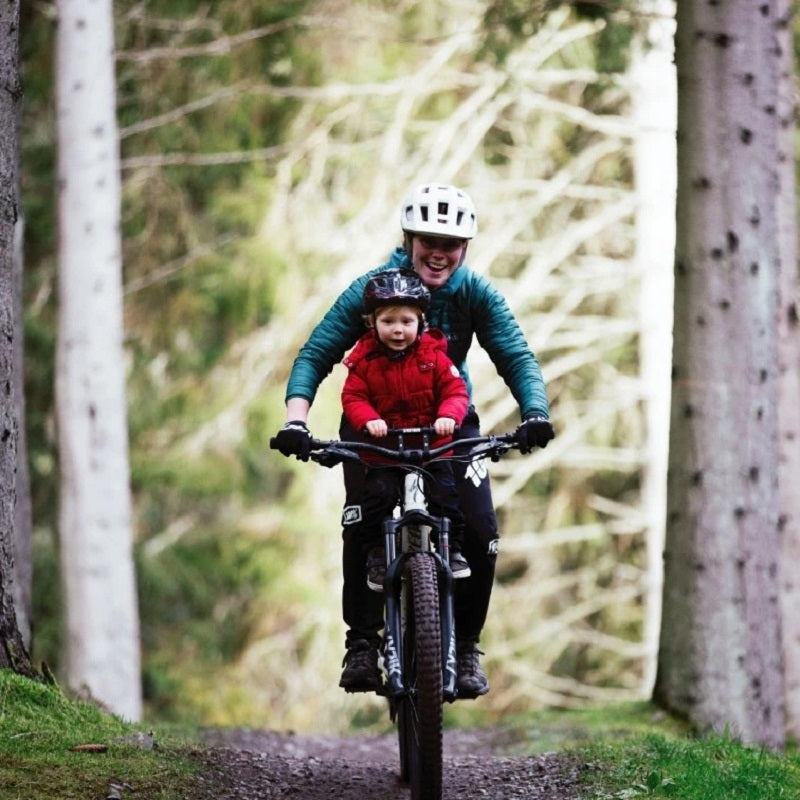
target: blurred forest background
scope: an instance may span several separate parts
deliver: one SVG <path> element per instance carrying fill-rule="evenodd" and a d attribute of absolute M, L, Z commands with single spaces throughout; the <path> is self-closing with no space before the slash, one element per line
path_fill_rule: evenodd
<path fill-rule="evenodd" d="M 375 698 L 347 696 L 337 688 L 344 634 L 340 613 L 340 472 L 282 459 L 267 443 L 283 422 L 283 390 L 295 353 L 327 306 L 353 277 L 382 262 L 399 240 L 398 205 L 407 188 L 424 179 L 457 183 L 472 194 L 480 216 L 468 261 L 506 293 L 543 367 L 558 437 L 544 452 L 491 465 L 503 539 L 492 608 L 482 644 L 493 689 L 479 704 L 491 717 L 528 708 L 650 696 L 659 613 L 662 494 L 666 454 L 674 185 L 674 79 L 671 68 L 672 4 L 663 1 L 528 4 L 509 0 L 240 1 L 120 0 L 115 3 L 119 118 L 122 151 L 125 312 L 130 437 L 146 710 L 161 719 L 330 731 L 384 720 L 384 704 Z M 34 658 L 58 672 L 61 641 L 57 530 L 58 467 L 52 407 L 56 301 L 55 132 L 53 93 L 54 12 L 45 1 L 22 4 L 21 59 L 25 92 L 21 155 L 25 228 L 26 392 L 34 529 Z M 520 422 L 514 402 L 476 347 L 471 360 L 485 430 L 510 430 Z M 321 390 L 309 421 L 316 436 L 336 436 L 341 375 L 337 369 Z M 655 225 L 642 229 L 642 188 Z M 652 103 L 642 122 L 642 96 Z"/>

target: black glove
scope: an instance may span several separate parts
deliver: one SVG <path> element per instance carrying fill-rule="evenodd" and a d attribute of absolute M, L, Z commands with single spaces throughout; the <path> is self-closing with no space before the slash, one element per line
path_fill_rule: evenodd
<path fill-rule="evenodd" d="M 544 448 L 555 435 L 553 427 L 549 420 L 543 416 L 537 415 L 527 419 L 518 427 L 516 432 L 520 451 L 524 454 L 528 453 L 535 447 Z"/>
<path fill-rule="evenodd" d="M 308 461 L 311 447 L 311 434 L 304 421 L 294 420 L 286 423 L 276 436 L 270 440 L 271 448 L 279 450 L 284 456 L 289 457 L 295 455 L 299 460 Z"/>

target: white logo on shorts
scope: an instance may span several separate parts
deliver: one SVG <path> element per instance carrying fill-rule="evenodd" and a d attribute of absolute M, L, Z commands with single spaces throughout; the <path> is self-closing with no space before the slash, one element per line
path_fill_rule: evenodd
<path fill-rule="evenodd" d="M 488 476 L 488 469 L 483 459 L 474 459 L 467 467 L 465 473 L 465 477 L 473 482 L 476 487 L 480 485 L 484 479 Z"/>
<path fill-rule="evenodd" d="M 342 525 L 345 526 L 354 524 L 362 521 L 361 505 L 356 505 L 354 506 L 348 506 L 343 509 L 342 516 Z"/>
<path fill-rule="evenodd" d="M 488 551 L 488 555 L 497 555 L 499 552 L 499 539 L 494 539 L 489 542 Z"/>

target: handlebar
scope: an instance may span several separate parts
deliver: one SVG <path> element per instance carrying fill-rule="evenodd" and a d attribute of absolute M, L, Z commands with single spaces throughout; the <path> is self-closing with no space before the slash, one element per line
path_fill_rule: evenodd
<path fill-rule="evenodd" d="M 520 443 L 517 433 L 494 434 L 453 440 L 436 447 L 428 447 L 429 437 L 436 434 L 431 426 L 411 428 L 389 429 L 388 434 L 397 437 L 398 445 L 394 449 L 368 441 L 323 440 L 311 438 L 309 459 L 327 467 L 331 467 L 348 460 L 361 461 L 364 453 L 380 456 L 398 465 L 424 466 L 436 461 L 471 461 L 476 458 L 489 457 L 496 461 L 511 449 L 519 449 Z M 422 446 L 406 447 L 404 441 L 406 436 L 423 437 Z M 270 442 L 270 446 L 275 449 L 274 437 Z"/>

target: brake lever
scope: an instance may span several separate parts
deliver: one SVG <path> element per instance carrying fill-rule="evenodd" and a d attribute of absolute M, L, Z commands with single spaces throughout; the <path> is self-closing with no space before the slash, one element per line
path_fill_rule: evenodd
<path fill-rule="evenodd" d="M 483 458 L 489 456 L 492 462 L 498 462 L 503 455 L 513 448 L 512 444 L 498 440 L 477 445 L 468 451 L 469 457 L 473 457 Z"/>
<path fill-rule="evenodd" d="M 312 453 L 310 457 L 314 461 L 324 467 L 331 468 L 344 461 L 360 461 L 359 455 L 353 451 L 345 448 L 333 447 L 328 447 L 326 450 L 318 453 Z"/>

